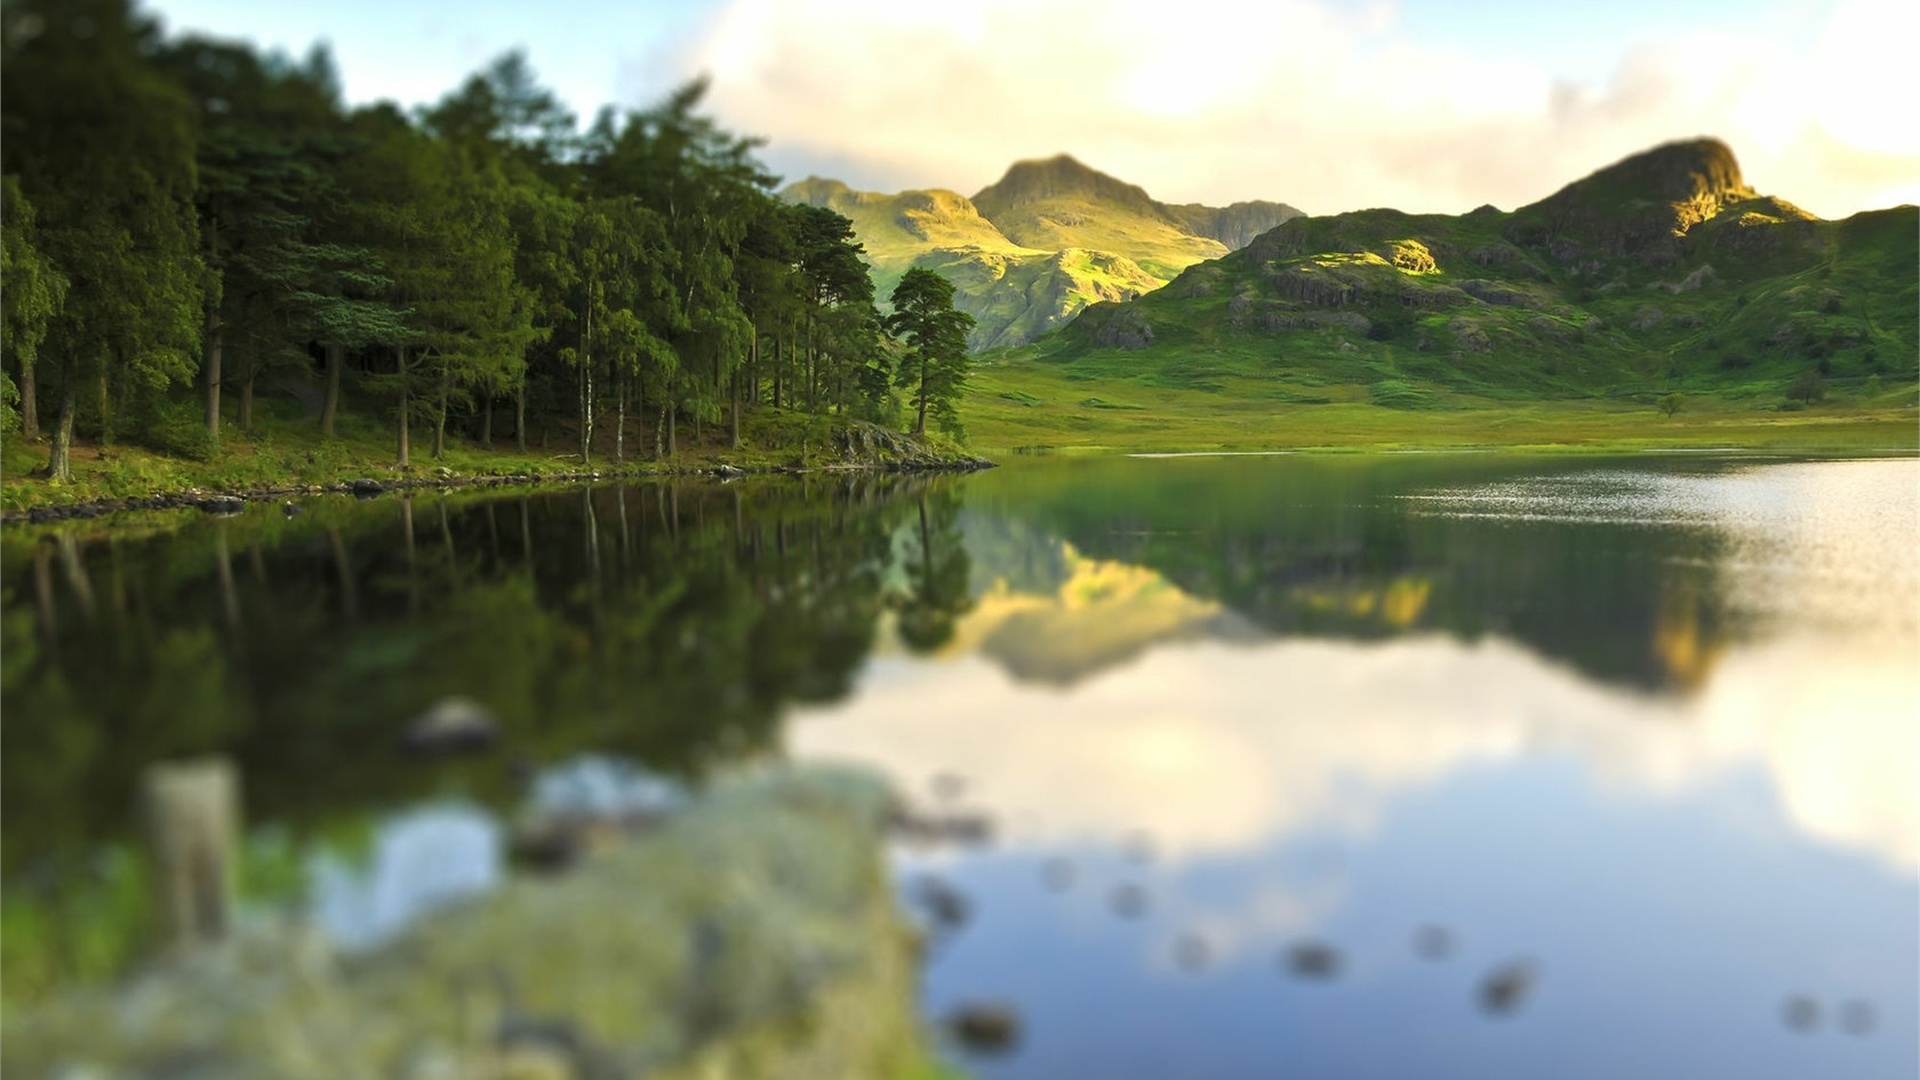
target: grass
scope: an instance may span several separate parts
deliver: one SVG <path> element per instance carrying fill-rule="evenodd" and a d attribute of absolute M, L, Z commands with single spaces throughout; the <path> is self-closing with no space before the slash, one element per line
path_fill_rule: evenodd
<path fill-rule="evenodd" d="M 489 448 L 451 434 L 443 458 L 431 458 L 431 431 L 414 431 L 408 469 L 395 467 L 395 434 L 361 415 L 342 411 L 334 438 L 322 438 L 316 423 L 290 408 L 276 417 L 270 407 L 252 435 L 227 427 L 219 454 L 203 462 L 136 445 L 77 443 L 72 450 L 73 483 L 61 484 L 27 474 L 44 466 L 48 452 L 46 439 L 30 444 L 15 432 L 0 438 L 0 511 L 14 513 L 35 508 L 200 492 L 237 494 L 271 489 L 339 484 L 359 477 L 395 481 L 504 477 L 561 478 L 590 470 L 605 474 L 667 474 L 709 471 L 722 463 L 753 471 L 832 464 L 841 459 L 837 441 L 846 424 L 833 418 L 765 408 L 743 414 L 741 449 L 729 448 L 725 426 L 708 425 L 698 441 L 687 424 L 679 429 L 677 453 L 671 459 L 650 461 L 653 430 L 630 427 L 624 465 L 613 462 L 611 438 L 603 424 L 591 466 L 581 464 L 574 435 L 555 431 L 544 449 L 533 439 L 526 454 L 515 451 L 510 437 Z M 932 433 L 918 440 L 925 451 L 948 458 L 963 455 L 960 445 Z"/>
<path fill-rule="evenodd" d="M 1221 391 L 1209 393 L 1158 385 L 1144 376 L 1103 378 L 1094 383 L 1073 378 L 1070 370 L 1046 364 L 1006 363 L 977 368 L 964 410 L 974 449 L 992 458 L 1018 452 L 1193 451 L 1325 448 L 1329 449 L 1512 448 L 1602 450 L 1728 446 L 1752 449 L 1859 452 L 1920 450 L 1920 417 L 1911 406 L 1913 387 L 1858 404 L 1837 401 L 1797 411 L 1768 411 L 1739 401 L 1689 396 L 1681 411 L 1669 420 L 1651 402 L 1611 399 L 1504 401 L 1436 391 L 1428 408 L 1406 409 L 1376 403 L 1372 383 L 1331 384 L 1223 375 Z"/>

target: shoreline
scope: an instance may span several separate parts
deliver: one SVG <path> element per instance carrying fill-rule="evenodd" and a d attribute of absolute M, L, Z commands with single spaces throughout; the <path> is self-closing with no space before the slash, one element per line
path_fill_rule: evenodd
<path fill-rule="evenodd" d="M 960 456 L 947 458 L 837 462 L 812 466 L 715 463 L 663 466 L 653 463 L 535 473 L 462 474 L 443 467 L 428 475 L 383 478 L 368 476 L 333 482 L 259 485 L 236 490 L 204 491 L 197 488 L 155 494 L 44 504 L 0 513 L 0 526 L 27 525 L 96 518 L 115 513 L 148 510 L 195 509 L 215 515 L 239 512 L 248 502 L 264 502 L 300 495 L 347 494 L 369 499 L 392 492 L 528 486 L 610 479 L 704 478 L 726 480 L 749 476 L 872 473 L 930 474 L 975 472 L 997 467 L 997 463 L 984 457 Z"/>

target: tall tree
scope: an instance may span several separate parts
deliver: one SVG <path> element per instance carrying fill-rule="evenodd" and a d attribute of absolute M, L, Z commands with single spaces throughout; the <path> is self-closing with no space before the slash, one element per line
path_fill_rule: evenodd
<path fill-rule="evenodd" d="M 894 312 L 887 318 L 887 328 L 907 346 L 898 369 L 897 385 L 910 388 L 910 403 L 916 414 L 914 434 L 924 434 L 930 411 L 944 430 L 957 434 L 961 431 L 956 405 L 964 389 L 971 366 L 965 346 L 976 321 L 971 316 L 952 307 L 954 288 L 947 279 L 922 267 L 909 268 L 891 295 Z"/>
<path fill-rule="evenodd" d="M 98 388 L 102 440 L 109 438 L 115 419 L 109 384 L 118 382 L 123 396 L 158 393 L 172 383 L 190 380 L 196 370 L 205 281 L 193 198 L 196 179 L 192 105 L 148 61 L 158 37 L 152 23 L 134 17 L 125 0 L 39 1 L 10 7 L 0 78 L 5 171 L 18 173 L 22 193 L 36 206 L 43 251 L 70 279 L 66 302 L 51 322 L 46 344 L 60 383 L 60 406 L 47 470 L 55 479 L 71 480 L 69 455 L 80 383 L 91 382 Z"/>
<path fill-rule="evenodd" d="M 0 352 L 16 361 L 21 375 L 17 389 L 20 426 L 27 440 L 39 439 L 36 368 L 39 349 L 52 320 L 61 312 L 69 286 L 68 279 L 36 247 L 35 210 L 21 192 L 17 177 L 7 176 L 0 184 L 0 220 L 5 226 L 0 231 L 0 294 Z"/>

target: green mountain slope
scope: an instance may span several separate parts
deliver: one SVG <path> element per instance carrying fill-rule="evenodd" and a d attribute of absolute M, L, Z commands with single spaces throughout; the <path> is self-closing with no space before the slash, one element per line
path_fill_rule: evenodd
<path fill-rule="evenodd" d="M 956 285 L 956 305 L 976 318 L 973 349 L 1018 345 L 1062 324 L 1090 303 L 1123 301 L 1158 288 L 1185 267 L 1226 253 L 1299 212 L 1280 203 L 1244 202 L 1221 208 L 1157 203 L 1142 191 L 1063 156 L 1045 161 L 1019 163 L 973 200 L 942 189 L 885 194 L 854 191 L 841 182 L 814 177 L 791 185 L 780 194 L 788 200 L 829 207 L 850 218 L 872 264 L 877 291 L 883 300 L 909 266 L 923 266 L 948 276 Z"/>
<path fill-rule="evenodd" d="M 1442 404 L 1460 394 L 1499 399 L 1611 396 L 1651 398 L 1674 390 L 1777 405 L 1790 387 L 1887 405 L 1911 399 L 1919 341 L 1920 212 L 1910 205 L 1828 222 L 1746 187 L 1730 149 L 1715 140 L 1668 144 L 1627 159 L 1510 214 L 1486 206 L 1460 217 L 1375 210 L 1288 220 L 1237 251 L 1184 270 L 1168 287 L 1130 302 L 1092 304 L 1072 323 L 1008 358 L 1008 366 L 1032 363 L 1070 381 L 1114 381 L 1123 401 L 1124 383 L 1293 401 L 1362 400 L 1405 408 Z"/>

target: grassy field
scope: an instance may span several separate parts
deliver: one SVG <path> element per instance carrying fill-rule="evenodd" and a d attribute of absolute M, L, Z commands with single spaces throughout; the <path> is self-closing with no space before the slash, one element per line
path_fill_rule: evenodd
<path fill-rule="evenodd" d="M 964 410 L 973 449 L 989 456 L 1041 451 L 1201 451 L 1318 448 L 1390 449 L 1492 447 L 1590 450 L 1709 447 L 1830 452 L 1912 452 L 1920 447 L 1920 420 L 1913 386 L 1881 392 L 1878 397 L 1781 412 L 1749 401 L 1709 397 L 1690 399 L 1669 419 L 1651 404 L 1629 400 L 1583 399 L 1516 402 L 1440 394 L 1423 409 L 1394 408 L 1376 403 L 1373 388 L 1364 384 L 1307 385 L 1223 375 L 1218 390 L 1183 389 L 1167 385 L 1150 373 L 1134 377 L 1082 378 L 1069 368 L 1011 361 L 979 367 Z"/>

